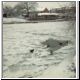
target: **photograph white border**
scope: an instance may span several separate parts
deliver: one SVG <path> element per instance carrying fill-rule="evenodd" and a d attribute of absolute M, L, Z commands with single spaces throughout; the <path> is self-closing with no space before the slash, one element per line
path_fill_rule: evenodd
<path fill-rule="evenodd" d="M 76 1 L 76 67 L 77 65 L 76 70 L 77 70 L 76 74 L 76 78 L 30 78 L 33 79 L 78 79 L 79 77 L 79 4 L 78 6 L 79 2 L 78 1 L 80 0 L 23 0 L 26 1 L 39 1 L 37 2 L 42 1 Z M 1 51 L 0 56 L 0 79 L 31 79 L 29 78 L 2 78 L 2 1 L 13 1 L 11 2 L 16 1 L 24 1 L 22 0 L 0 0 L 0 20 L 1 18 L 0 23 L 0 46 L 1 44 L 0 49 L 0 53 Z"/>

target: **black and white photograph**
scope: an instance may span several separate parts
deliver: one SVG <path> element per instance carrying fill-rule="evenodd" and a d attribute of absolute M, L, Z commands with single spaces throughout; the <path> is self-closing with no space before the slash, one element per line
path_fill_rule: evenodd
<path fill-rule="evenodd" d="M 31 79 L 38 78 L 76 78 L 77 76 L 77 63 L 76 54 L 77 56 L 76 45 L 76 21 L 76 5 L 77 7 L 76 1 L 31 1 L 27 0 L 29 1 L 2 1 L 2 78 L 19 78 L 17 79 L 23 78 L 23 79 L 27 78 Z"/>

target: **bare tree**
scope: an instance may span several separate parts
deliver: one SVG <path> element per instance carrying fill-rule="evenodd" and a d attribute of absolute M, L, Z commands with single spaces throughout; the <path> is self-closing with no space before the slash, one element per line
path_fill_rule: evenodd
<path fill-rule="evenodd" d="M 4 6 L 3 4 L 3 14 L 4 14 L 8 15 L 6 16 L 9 17 L 13 16 L 13 8 L 11 6 L 7 5 Z"/>
<path fill-rule="evenodd" d="M 16 12 L 16 13 L 20 15 L 21 14 L 25 14 L 29 15 L 30 10 L 31 11 L 35 11 L 37 7 L 38 3 L 37 5 L 37 2 L 19 2 L 14 8 Z"/>

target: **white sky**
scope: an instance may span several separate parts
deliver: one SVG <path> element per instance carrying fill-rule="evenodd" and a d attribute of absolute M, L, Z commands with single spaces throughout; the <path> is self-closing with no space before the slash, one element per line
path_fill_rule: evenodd
<path fill-rule="evenodd" d="M 45 8 L 51 9 L 52 8 L 57 8 L 65 6 L 69 6 L 71 2 L 61 2 L 57 1 L 59 2 L 38 2 L 38 8 L 36 9 L 41 10 L 43 10 Z M 12 7 L 16 5 L 18 2 L 4 2 L 4 4 L 12 6 Z"/>
<path fill-rule="evenodd" d="M 69 6 L 69 3 L 71 2 L 39 2 L 39 9 L 43 9 L 46 8 L 50 9 L 53 8 L 57 8 L 65 6 Z"/>

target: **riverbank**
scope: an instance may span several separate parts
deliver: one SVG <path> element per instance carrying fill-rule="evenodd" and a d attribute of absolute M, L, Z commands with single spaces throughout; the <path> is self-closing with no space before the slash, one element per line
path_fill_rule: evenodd
<path fill-rule="evenodd" d="M 48 22 L 52 22 L 65 21 L 73 21 L 71 20 L 66 20 L 62 19 L 50 20 L 30 20 L 17 18 L 3 18 L 3 19 L 2 23 L 5 24 L 18 24 L 31 23 L 37 23 Z"/>

